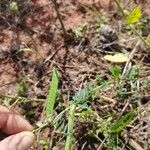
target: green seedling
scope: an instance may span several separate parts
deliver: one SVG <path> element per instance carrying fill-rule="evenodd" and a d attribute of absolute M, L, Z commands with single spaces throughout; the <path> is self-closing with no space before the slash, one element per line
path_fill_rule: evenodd
<path fill-rule="evenodd" d="M 109 70 L 111 73 L 113 79 L 118 80 L 120 79 L 121 73 L 122 72 L 121 67 L 117 66 L 111 66 L 109 69 Z"/>

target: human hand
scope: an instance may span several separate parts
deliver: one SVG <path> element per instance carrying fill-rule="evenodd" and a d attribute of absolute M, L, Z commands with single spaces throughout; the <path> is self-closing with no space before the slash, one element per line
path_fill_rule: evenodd
<path fill-rule="evenodd" d="M 0 131 L 9 136 L 7 137 L 1 141 L 0 142 L 0 150 L 28 150 L 33 144 L 35 137 L 33 133 L 29 131 L 32 131 L 33 127 L 15 111 L 14 110 L 10 110 L 2 106 L 0 106 Z"/>

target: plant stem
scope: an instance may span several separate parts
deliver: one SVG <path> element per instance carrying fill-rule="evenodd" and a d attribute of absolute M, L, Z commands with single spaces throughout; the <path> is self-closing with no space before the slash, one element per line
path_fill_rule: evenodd
<path fill-rule="evenodd" d="M 47 123 L 37 128 L 32 131 L 34 133 L 41 130 L 46 127 L 47 127 L 49 123 Z"/>
<path fill-rule="evenodd" d="M 69 112 L 68 125 L 67 138 L 65 148 L 65 150 L 71 150 L 72 146 L 73 137 L 73 133 L 74 119 L 74 115 L 76 107 L 75 103 L 74 105 L 73 103 L 72 106 Z"/>
<path fill-rule="evenodd" d="M 130 25 L 130 27 L 134 32 L 141 40 L 146 46 L 150 48 L 150 46 L 141 35 L 141 34 L 137 32 L 137 31 L 134 27 Z"/>
<path fill-rule="evenodd" d="M 118 0 L 114 0 L 120 12 L 124 18 L 126 18 L 126 14 L 125 14 L 123 9 L 119 1 Z"/>

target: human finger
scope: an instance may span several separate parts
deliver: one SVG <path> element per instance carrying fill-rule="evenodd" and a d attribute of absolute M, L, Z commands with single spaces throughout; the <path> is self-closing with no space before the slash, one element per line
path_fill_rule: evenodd
<path fill-rule="evenodd" d="M 32 132 L 24 131 L 25 132 L 21 132 L 10 136 L 6 138 L 0 142 L 0 149 L 3 150 L 27 150 L 33 145 L 35 138 L 34 134 Z"/>
<path fill-rule="evenodd" d="M 13 134 L 24 131 L 29 131 L 33 130 L 33 128 L 20 114 L 15 111 L 14 111 L 2 106 L 0 106 L 0 130 L 1 130 L 7 134 L 9 134 L 7 135 Z"/>

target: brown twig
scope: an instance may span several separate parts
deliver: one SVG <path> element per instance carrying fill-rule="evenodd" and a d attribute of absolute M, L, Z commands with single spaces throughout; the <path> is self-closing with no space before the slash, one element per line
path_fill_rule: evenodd
<path fill-rule="evenodd" d="M 138 150 L 144 150 L 137 142 L 132 139 L 129 139 L 129 144 L 133 149 Z"/>
<path fill-rule="evenodd" d="M 139 41 L 138 41 L 134 48 L 131 52 L 129 56 L 128 60 L 125 65 L 122 75 L 122 78 L 124 76 L 129 68 L 129 66 L 130 62 L 134 55 L 137 49 L 141 42 Z"/>
<path fill-rule="evenodd" d="M 63 22 L 60 14 L 58 9 L 57 0 L 51 0 L 54 5 L 57 15 L 58 19 L 60 23 L 65 37 L 67 36 L 67 33 Z"/>

